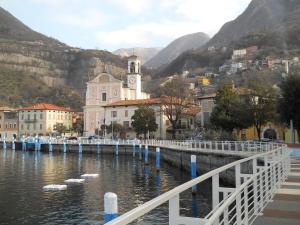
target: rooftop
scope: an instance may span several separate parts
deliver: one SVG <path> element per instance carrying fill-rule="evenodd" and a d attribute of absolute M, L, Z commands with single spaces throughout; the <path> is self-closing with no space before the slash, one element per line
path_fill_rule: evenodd
<path fill-rule="evenodd" d="M 0 111 L 7 111 L 5 112 L 10 111 L 16 111 L 16 109 L 9 107 L 5 106 L 1 106 L 3 107 L 0 107 Z"/>
<path fill-rule="evenodd" d="M 66 108 L 51 104 L 47 103 L 38 103 L 40 104 L 36 104 L 31 106 L 26 107 L 22 107 L 18 109 L 19 111 L 22 110 L 48 110 L 65 111 L 71 111 L 70 109 Z"/>
<path fill-rule="evenodd" d="M 161 98 L 155 98 L 151 99 L 146 99 L 130 100 L 122 100 L 111 103 L 105 106 L 106 107 L 124 106 L 128 106 L 141 105 L 152 105 L 161 104 L 162 101 Z"/>

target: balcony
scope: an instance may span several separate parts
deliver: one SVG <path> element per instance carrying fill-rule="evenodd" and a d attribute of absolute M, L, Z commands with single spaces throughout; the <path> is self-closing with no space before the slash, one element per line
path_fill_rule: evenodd
<path fill-rule="evenodd" d="M 24 123 L 36 123 L 37 121 L 37 119 L 24 119 Z"/>

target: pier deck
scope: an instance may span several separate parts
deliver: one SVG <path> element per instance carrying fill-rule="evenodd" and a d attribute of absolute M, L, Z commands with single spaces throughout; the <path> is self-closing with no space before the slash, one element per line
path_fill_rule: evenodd
<path fill-rule="evenodd" d="M 263 215 L 258 217 L 253 224 L 256 225 L 300 225 L 300 157 L 293 157 L 291 160 L 291 170 L 288 178 L 281 187 L 276 193 L 274 197 L 272 202 L 270 202 L 264 210 Z"/>

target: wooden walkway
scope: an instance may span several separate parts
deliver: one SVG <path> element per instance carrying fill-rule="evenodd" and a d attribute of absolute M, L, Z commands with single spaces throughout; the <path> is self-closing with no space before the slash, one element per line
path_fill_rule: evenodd
<path fill-rule="evenodd" d="M 300 157 L 292 157 L 291 164 L 291 170 L 288 178 L 285 183 L 283 183 L 282 187 L 278 190 L 273 199 L 274 201 L 270 202 L 264 210 L 263 215 L 258 217 L 253 224 L 256 225 L 300 225 Z"/>

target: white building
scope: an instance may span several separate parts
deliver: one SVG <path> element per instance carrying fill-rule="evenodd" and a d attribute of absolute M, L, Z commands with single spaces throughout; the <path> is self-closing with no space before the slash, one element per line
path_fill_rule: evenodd
<path fill-rule="evenodd" d="M 20 136 L 32 136 L 41 135 L 45 136 L 50 134 L 56 132 L 56 126 L 61 125 L 65 126 L 68 129 L 72 128 L 72 117 L 73 113 L 69 109 L 46 103 L 42 103 L 31 106 L 18 109 L 19 113 L 19 132 Z"/>
<path fill-rule="evenodd" d="M 132 117 L 137 109 L 141 106 L 147 106 L 152 109 L 153 109 L 155 113 L 156 123 L 158 126 L 157 130 L 149 135 L 150 137 L 160 139 L 166 139 L 166 131 L 169 126 L 169 122 L 168 118 L 164 114 L 162 107 L 161 100 L 158 98 L 154 99 L 132 100 L 123 100 L 112 103 L 105 106 L 105 125 L 109 126 L 110 125 L 116 123 L 121 124 L 124 129 L 123 137 L 121 137 L 125 139 L 132 138 L 136 138 L 136 134 L 133 129 L 131 125 L 132 121 Z M 111 133 L 106 135 L 106 137 L 111 137 L 112 135 Z"/>
<path fill-rule="evenodd" d="M 105 116 L 104 107 L 105 106 L 111 103 L 121 100 L 149 99 L 150 95 L 146 93 L 141 91 L 141 76 L 140 72 L 141 64 L 137 57 L 138 56 L 130 56 L 128 62 L 128 71 L 127 78 L 126 82 L 114 78 L 111 74 L 105 73 L 100 74 L 92 80 L 87 83 L 86 100 L 86 104 L 84 107 L 84 136 L 94 135 L 96 129 L 100 129 L 101 125 L 103 125 Z"/>
<path fill-rule="evenodd" d="M 17 138 L 18 134 L 18 115 L 17 110 L 12 108 L 6 107 L 0 107 L 0 139 L 5 139 L 3 138 L 10 139 Z"/>

